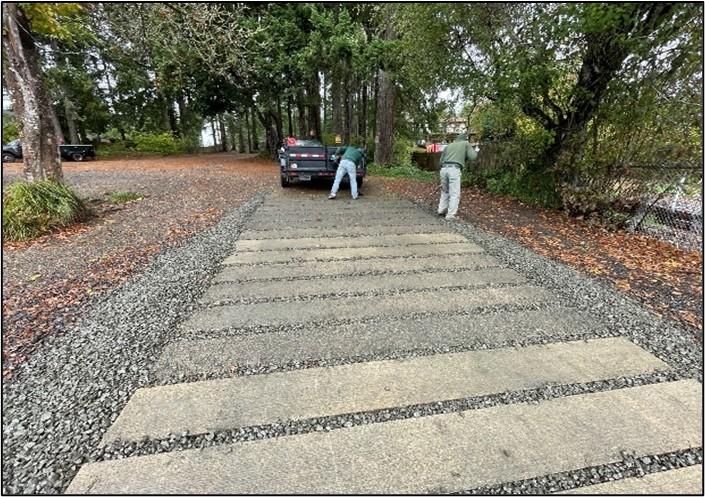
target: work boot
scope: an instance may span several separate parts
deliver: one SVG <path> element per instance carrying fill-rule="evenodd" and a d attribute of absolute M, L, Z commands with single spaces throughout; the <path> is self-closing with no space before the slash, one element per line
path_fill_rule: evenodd
<path fill-rule="evenodd" d="M 336 195 L 334 194 L 330 194 L 328 197 L 328 199 L 332 200 L 336 198 Z"/>

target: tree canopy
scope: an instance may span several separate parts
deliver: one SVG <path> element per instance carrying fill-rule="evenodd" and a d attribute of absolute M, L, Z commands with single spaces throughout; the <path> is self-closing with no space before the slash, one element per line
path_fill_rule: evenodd
<path fill-rule="evenodd" d="M 221 138 L 222 146 L 250 152 L 262 145 L 272 157 L 285 135 L 313 135 L 329 143 L 339 134 L 345 142 L 367 146 L 379 163 L 404 162 L 408 144 L 440 129 L 442 117 L 460 104 L 483 140 L 529 140 L 522 162 L 530 171 L 560 175 L 592 164 L 646 159 L 655 155 L 671 160 L 697 160 L 702 149 L 702 5 L 694 3 L 423 3 L 389 4 L 363 3 L 95 3 L 83 4 L 33 3 L 13 4 L 33 38 L 56 129 L 71 141 L 86 141 L 99 135 L 125 140 L 142 133 L 168 133 L 191 149 L 197 147 L 202 126 L 208 122 Z M 5 63 L 4 77 L 17 101 L 18 89 Z M 9 38 L 3 34 L 3 58 L 8 59 Z M 453 101 L 448 94 L 462 95 L 462 102 Z"/>

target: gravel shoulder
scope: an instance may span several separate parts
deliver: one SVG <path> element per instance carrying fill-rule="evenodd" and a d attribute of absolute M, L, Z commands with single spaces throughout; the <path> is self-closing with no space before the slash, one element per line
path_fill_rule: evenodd
<path fill-rule="evenodd" d="M 7 378 L 45 336 L 65 332 L 96 297 L 119 286 L 144 268 L 155 255 L 214 224 L 226 213 L 249 199 L 257 192 L 271 189 L 276 183 L 276 164 L 247 155 L 221 153 L 203 155 L 71 163 L 64 165 L 66 182 L 82 196 L 102 202 L 100 213 L 88 222 L 26 243 L 5 243 L 3 247 L 3 374 Z M 105 209 L 107 194 L 115 191 L 132 192 L 143 197 L 139 200 Z M 3 186 L 21 178 L 20 164 L 3 165 Z"/>

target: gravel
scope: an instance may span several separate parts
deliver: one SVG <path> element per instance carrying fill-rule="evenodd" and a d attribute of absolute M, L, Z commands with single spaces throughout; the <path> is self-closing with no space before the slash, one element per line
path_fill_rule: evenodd
<path fill-rule="evenodd" d="M 262 195 L 257 195 L 214 225 L 180 246 L 156 256 L 144 273 L 98 301 L 75 329 L 63 336 L 48 338 L 19 370 L 16 379 L 5 384 L 3 390 L 3 493 L 58 493 L 65 489 L 81 464 L 95 456 L 100 439 L 135 390 L 150 383 L 149 369 L 180 321 L 190 314 L 221 260 L 228 255 L 246 220 L 262 201 Z"/>
<path fill-rule="evenodd" d="M 694 448 L 655 455 L 638 457 L 628 454 L 623 454 L 623 460 L 614 463 L 583 468 L 576 470 L 558 473 L 492 486 L 486 486 L 455 493 L 457 495 L 531 494 L 544 495 L 548 493 L 565 491 L 584 486 L 632 477 L 638 477 L 663 471 L 691 466 L 703 463 L 703 448 Z"/>
<path fill-rule="evenodd" d="M 626 296 L 563 265 L 537 255 L 518 244 L 463 223 L 448 225 L 485 249 L 487 253 L 558 296 L 560 301 L 592 316 L 606 326 L 597 336 L 623 335 L 647 349 L 673 367 L 672 371 L 572 385 L 550 385 L 535 389 L 366 412 L 241 428 L 194 436 L 187 433 L 174 434 L 165 439 L 113 444 L 100 448 L 100 439 L 135 390 L 155 383 L 150 369 L 166 342 L 175 336 L 191 338 L 212 336 L 212 332 L 184 331 L 177 325 L 199 307 L 197 300 L 232 248 L 246 219 L 263 200 L 259 195 L 217 224 L 175 249 L 158 256 L 143 275 L 101 300 L 74 333 L 48 340 L 21 370 L 17 380 L 5 385 L 3 423 L 3 491 L 7 493 L 54 493 L 64 490 L 80 466 L 86 462 L 312 432 L 346 428 L 358 425 L 522 402 L 540 402 L 547 399 L 681 379 L 688 377 L 702 381 L 702 345 L 694 341 L 692 331 L 651 313 Z M 627 455 L 622 462 L 472 490 L 467 493 L 542 493 L 649 472 L 702 462 L 702 449 L 694 449 L 637 460 Z M 331 361 L 320 360 L 273 366 L 293 369 L 326 365 L 348 360 L 353 361 L 393 358 L 393 354 Z M 259 333 L 293 328 L 289 325 L 227 330 L 227 334 Z M 235 372 L 239 374 L 270 373 L 272 364 Z M 500 312 L 517 306 L 488 306 L 468 313 Z M 442 349 L 398 352 L 405 357 L 447 351 Z M 557 303 L 521 306 L 525 308 L 547 308 Z M 304 327 L 317 326 L 321 323 L 305 323 Z M 375 318 L 382 324 L 389 317 Z"/>
<path fill-rule="evenodd" d="M 588 278 L 572 268 L 537 254 L 513 241 L 478 228 L 464 221 L 448 223 L 449 228 L 467 237 L 470 241 L 479 245 L 491 256 L 518 272 L 532 283 L 545 287 L 558 296 L 559 300 L 593 316 L 612 330 L 648 350 L 677 370 L 685 377 L 694 378 L 701 382 L 703 377 L 703 344 L 694 336 L 693 331 L 672 320 L 649 311 L 636 301 L 596 278 Z M 416 203 L 421 209 L 430 210 L 424 204 Z"/>

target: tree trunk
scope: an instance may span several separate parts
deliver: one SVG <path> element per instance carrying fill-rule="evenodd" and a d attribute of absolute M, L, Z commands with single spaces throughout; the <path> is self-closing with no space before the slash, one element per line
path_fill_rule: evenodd
<path fill-rule="evenodd" d="M 293 136 L 295 135 L 293 127 L 292 112 L 291 102 L 291 98 L 289 96 L 287 99 L 287 106 L 288 128 L 288 136 Z"/>
<path fill-rule="evenodd" d="M 247 133 L 247 153 L 252 153 L 253 149 L 252 140 L 251 126 L 249 120 L 249 110 L 245 109 L 243 116 Z"/>
<path fill-rule="evenodd" d="M 331 101 L 332 123 L 332 130 L 334 134 L 341 134 L 343 130 L 342 121 L 343 121 L 341 111 L 341 90 L 340 79 L 337 74 L 334 73 L 332 78 L 331 89 Z"/>
<path fill-rule="evenodd" d="M 305 108 L 305 98 L 303 90 L 298 90 L 296 97 L 296 103 L 298 118 L 298 137 L 304 139 L 308 137 L 308 133 L 306 117 Z"/>
<path fill-rule="evenodd" d="M 67 98 L 69 97 L 64 97 L 63 101 L 65 114 L 68 128 L 70 143 L 73 144 L 79 144 L 80 142 L 76 125 L 75 118 L 75 114 L 73 110 L 73 106 L 72 102 Z"/>
<path fill-rule="evenodd" d="M 394 122 L 395 88 L 391 73 L 380 68 L 379 73 L 379 86 L 376 110 L 376 127 L 377 133 L 375 137 L 375 150 L 374 161 L 379 164 L 387 165 L 392 163 L 393 159 Z"/>
<path fill-rule="evenodd" d="M 587 34 L 587 48 L 581 64 L 576 83 L 570 92 L 572 96 L 568 105 L 569 111 L 565 112 L 556 105 L 548 96 L 544 96 L 544 101 L 556 114 L 555 119 L 530 102 L 524 102 L 522 110 L 541 124 L 547 130 L 553 132 L 554 140 L 546 149 L 541 158 L 532 165 L 533 171 L 562 170 L 573 163 L 575 158 L 581 155 L 587 140 L 586 126 L 597 110 L 609 85 L 631 52 L 631 46 L 623 40 L 629 38 L 633 39 L 646 38 L 670 17 L 674 8 L 674 3 L 644 2 L 629 4 L 634 10 L 630 15 L 622 17 L 621 24 L 607 32 Z"/>
<path fill-rule="evenodd" d="M 175 136 L 180 138 L 181 136 L 177 121 L 176 114 L 174 108 L 173 101 L 167 101 L 168 116 L 169 126 L 171 131 Z"/>
<path fill-rule="evenodd" d="M 179 135 L 182 137 L 186 136 L 187 132 L 186 127 L 186 106 L 182 89 L 180 89 L 177 100 L 177 104 L 179 116 L 178 123 Z"/>
<path fill-rule="evenodd" d="M 368 125 L 367 120 L 368 94 L 368 87 L 366 83 L 362 85 L 361 94 L 361 98 L 359 124 L 359 134 L 363 137 L 363 141 L 366 142 L 367 140 Z"/>
<path fill-rule="evenodd" d="M 51 117 L 58 146 L 59 145 L 65 144 L 65 140 L 62 128 L 57 115 L 56 110 L 53 105 L 50 105 L 51 113 Z"/>
<path fill-rule="evenodd" d="M 281 124 L 277 122 L 278 120 L 278 114 L 273 108 L 266 108 L 264 113 L 257 109 L 256 110 L 258 117 L 264 128 L 265 132 L 267 153 L 272 159 L 276 159 L 279 145 L 281 141 L 281 138 L 278 134 L 278 129 Z"/>
<path fill-rule="evenodd" d="M 350 89 L 351 83 L 350 78 L 345 78 L 343 86 L 343 143 L 350 144 L 351 134 L 351 87 Z"/>
<path fill-rule="evenodd" d="M 211 130 L 213 138 L 213 143 L 214 151 L 218 149 L 217 148 L 218 143 L 216 129 L 215 122 L 215 118 L 211 118 L 210 120 Z"/>
<path fill-rule="evenodd" d="M 239 114 L 238 119 L 237 127 L 238 139 L 238 149 L 237 149 L 239 153 L 244 153 L 245 151 L 245 138 L 243 133 L 242 118 Z"/>
<path fill-rule="evenodd" d="M 322 107 L 323 118 L 321 124 L 321 135 L 326 131 L 327 127 L 327 121 L 328 117 L 327 110 L 327 84 L 325 74 L 323 71 L 322 76 L 322 82 L 323 92 L 321 108 Z"/>
<path fill-rule="evenodd" d="M 2 6 L 3 41 L 2 46 L 4 62 L 3 67 L 5 80 L 13 100 L 23 151 L 24 173 L 28 182 L 47 179 L 62 181 L 63 177 L 56 133 L 52 117 L 53 111 L 42 77 L 38 55 L 33 38 L 29 34 L 29 23 L 17 3 L 5 2 Z"/>
<path fill-rule="evenodd" d="M 250 108 L 249 111 L 251 115 L 251 121 L 252 127 L 251 131 L 252 135 L 252 151 L 254 152 L 259 151 L 259 141 L 257 133 L 257 127 L 255 119 L 255 113 L 254 109 Z"/>
<path fill-rule="evenodd" d="M 277 99 L 276 103 L 277 109 L 277 129 L 278 135 L 282 140 L 283 138 L 283 117 L 281 100 L 278 96 Z"/>
<path fill-rule="evenodd" d="M 371 115 L 372 133 L 371 138 L 376 140 L 377 132 L 377 103 L 379 91 L 379 79 L 378 74 L 375 74 L 374 83 L 373 93 L 373 97 L 371 105 L 372 117 Z"/>
<path fill-rule="evenodd" d="M 309 131 L 313 131 L 314 137 L 316 139 L 321 139 L 320 96 L 320 79 L 317 71 L 308 81 L 307 94 L 308 122 Z"/>
<path fill-rule="evenodd" d="M 218 115 L 218 119 L 220 130 L 220 134 L 222 143 L 221 144 L 221 152 L 227 152 L 228 150 L 227 135 L 226 131 L 225 118 L 223 114 Z"/>

